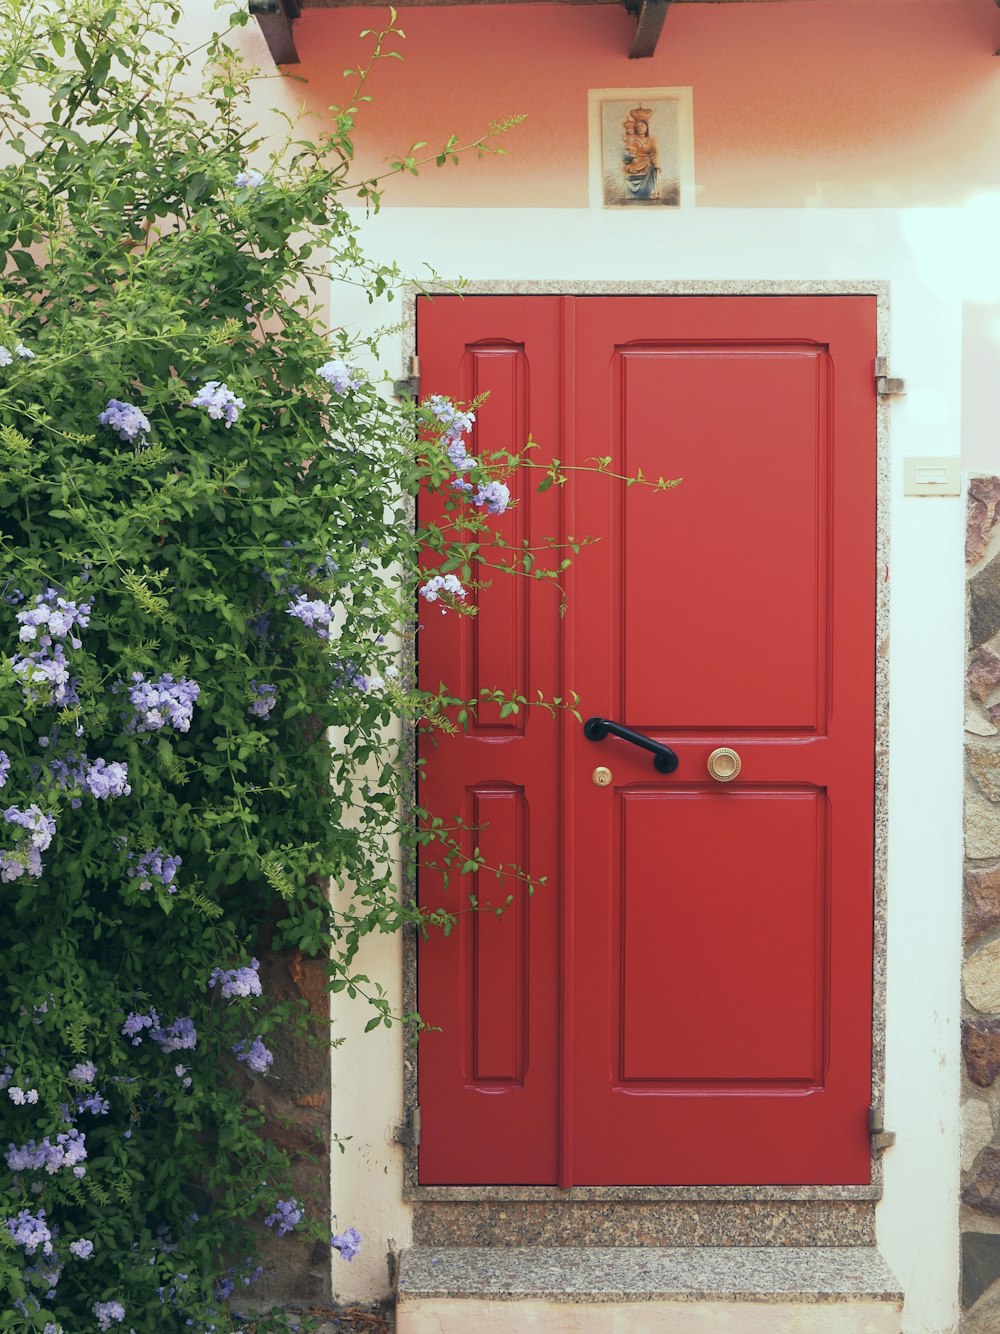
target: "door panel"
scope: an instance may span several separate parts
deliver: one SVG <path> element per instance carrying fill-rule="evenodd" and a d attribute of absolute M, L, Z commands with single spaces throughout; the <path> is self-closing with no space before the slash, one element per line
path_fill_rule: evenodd
<path fill-rule="evenodd" d="M 615 347 L 612 356 L 614 450 L 626 474 L 667 469 L 667 476 L 691 479 L 668 497 L 637 486 L 621 494 L 622 560 L 616 602 L 623 612 L 619 643 L 630 648 L 623 662 L 621 712 L 637 724 L 682 720 L 685 727 L 816 730 L 824 649 L 819 629 L 829 496 L 827 483 L 828 353 L 821 346 Z M 669 658 L 671 718 L 662 715 L 664 656 Z M 648 639 L 651 619 L 660 627 L 656 652 L 631 650 Z M 668 602 L 664 604 L 664 576 L 674 574 Z"/>
<path fill-rule="evenodd" d="M 870 298 L 479 297 L 417 303 L 423 392 L 468 398 L 488 387 L 473 450 L 518 446 L 530 431 L 548 455 L 580 468 L 567 486 L 538 495 L 522 475 L 518 506 L 501 520 L 506 541 L 598 536 L 567 572 L 568 615 L 551 585 L 497 576 L 480 593 L 476 621 L 422 611 L 421 681 L 580 695 L 583 716 L 610 717 L 673 747 L 681 761 L 675 774 L 657 774 L 647 754 L 615 738 L 592 744 L 574 719 L 527 710 L 513 724 L 490 711 L 467 733 L 425 745 L 422 799 L 443 815 L 467 811 L 469 845 L 549 879 L 529 903 L 521 891 L 504 915 L 466 914 L 451 941 L 432 936 L 420 949 L 419 1005 L 426 1018 L 444 1029 L 421 1040 L 422 1182 L 605 1184 L 836 1184 L 869 1180 L 874 702 L 875 301 Z M 587 467 L 602 457 L 612 473 L 685 479 L 675 491 L 621 485 Z M 731 784 L 714 782 L 705 761 L 720 744 L 739 750 L 743 769 Z M 443 888 L 428 865 L 421 871 L 421 902 L 459 907 L 469 886 Z M 481 872 L 472 893 L 496 904 L 498 882 Z M 590 776 L 598 763 L 612 769 L 612 784 L 599 788 Z"/>
<path fill-rule="evenodd" d="M 530 710 L 501 720 L 498 706 L 486 705 L 465 734 L 436 734 L 422 739 L 418 802 L 447 818 L 469 856 L 478 845 L 489 867 L 508 868 L 502 879 L 486 871 L 445 884 L 433 848 L 424 852 L 418 893 L 425 909 L 447 908 L 459 917 L 449 938 L 434 931 L 419 947 L 419 1007 L 426 1019 L 440 1030 L 423 1035 L 419 1056 L 420 1098 L 433 1126 L 420 1145 L 420 1171 L 424 1181 L 465 1184 L 500 1181 L 549 1184 L 558 1172 L 561 883 L 558 876 L 560 812 L 559 723 Z M 489 390 L 488 405 L 478 414 L 470 453 L 520 447 L 530 431 L 550 444 L 560 436 L 560 307 L 556 299 L 533 304 L 529 318 L 519 299 L 492 301 L 487 321 L 477 303 L 437 298 L 419 303 L 419 344 L 425 393 L 446 392 L 467 402 Z M 431 691 L 442 681 L 467 700 L 483 689 L 559 694 L 560 630 L 557 591 L 519 578 L 483 574 L 473 599 L 479 613 L 472 618 L 420 604 L 419 681 Z M 520 473 L 509 481 L 517 504 L 491 523 L 507 542 L 538 541 L 560 529 L 560 496 L 538 493 Z M 511 865 L 526 866 L 548 882 L 529 904 L 524 887 L 508 874 Z M 443 497 L 422 497 L 421 518 L 441 517 Z M 509 893 L 515 900 L 499 917 L 488 909 L 502 907 Z M 470 896 L 484 908 L 473 913 Z"/>
<path fill-rule="evenodd" d="M 676 1089 L 816 1086 L 821 1076 L 825 1007 L 824 968 L 825 948 L 823 798 L 818 792 L 768 789 L 719 793 L 700 788 L 624 792 L 620 798 L 618 904 L 612 928 L 620 937 L 617 992 L 621 999 L 621 1086 L 640 1080 Z"/>

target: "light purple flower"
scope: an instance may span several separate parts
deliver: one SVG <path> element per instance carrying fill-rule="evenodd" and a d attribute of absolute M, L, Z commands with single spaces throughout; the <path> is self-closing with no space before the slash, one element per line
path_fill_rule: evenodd
<path fill-rule="evenodd" d="M 6 367 L 13 363 L 13 356 L 9 349 L 5 346 L 0 345 L 0 367 Z"/>
<path fill-rule="evenodd" d="M 75 1176 L 84 1176 L 85 1170 L 81 1165 L 87 1156 L 85 1135 L 75 1128 L 57 1135 L 54 1145 L 47 1135 L 39 1142 L 31 1140 L 21 1146 L 10 1143 L 4 1157 L 8 1167 L 12 1172 L 43 1170 L 51 1176 L 64 1167 L 71 1167 Z"/>
<path fill-rule="evenodd" d="M 194 705 L 200 694 L 200 686 L 194 681 L 187 678 L 174 679 L 171 673 L 163 674 L 158 680 L 147 682 L 142 672 L 134 672 L 131 678 L 133 684 L 128 687 L 128 696 L 136 714 L 125 730 L 142 733 L 155 731 L 169 725 L 182 732 L 188 731 L 192 720 Z"/>
<path fill-rule="evenodd" d="M 93 1253 L 94 1249 L 93 1242 L 85 1238 L 81 1238 L 70 1243 L 69 1248 L 70 1252 L 77 1258 L 83 1260 L 89 1259 Z"/>
<path fill-rule="evenodd" d="M 21 1106 L 28 1104 L 37 1104 L 39 1095 L 37 1089 L 32 1088 L 25 1090 L 17 1086 L 12 1086 L 7 1089 L 9 1099 L 16 1105 Z"/>
<path fill-rule="evenodd" d="M 41 852 L 49 847 L 56 830 L 55 820 L 43 812 L 36 804 L 32 803 L 24 811 L 13 805 L 3 810 L 3 817 L 6 823 L 15 825 L 25 829 L 29 833 L 31 846 Z"/>
<path fill-rule="evenodd" d="M 97 1072 L 97 1068 L 95 1064 L 89 1060 L 76 1064 L 68 1073 L 68 1077 L 72 1082 L 79 1083 L 91 1083 L 95 1079 Z"/>
<path fill-rule="evenodd" d="M 343 395 L 360 387 L 362 380 L 357 369 L 350 366 L 340 358 L 333 358 L 318 368 L 316 374 L 322 379 L 339 395 Z"/>
<path fill-rule="evenodd" d="M 120 1323 L 125 1320 L 126 1309 L 118 1300 L 95 1302 L 91 1309 L 98 1322 L 98 1326 L 101 1331 L 109 1330 L 113 1323 Z"/>
<path fill-rule="evenodd" d="M 5 1220 L 8 1232 L 16 1244 L 23 1247 L 26 1255 L 33 1256 L 40 1247 L 44 1255 L 52 1255 L 52 1234 L 47 1224 L 45 1211 L 41 1208 L 35 1216 L 25 1207 L 15 1217 Z"/>
<path fill-rule="evenodd" d="M 25 608 L 18 612 L 16 618 L 19 625 L 19 640 L 25 643 L 35 641 L 47 648 L 53 640 L 63 640 L 68 637 L 74 649 L 81 646 L 81 640 L 72 633 L 75 627 L 88 628 L 93 603 L 78 604 L 61 596 L 56 588 L 48 587 L 34 598 L 34 606 Z"/>
<path fill-rule="evenodd" d="M 351 1262 L 360 1253 L 362 1236 L 354 1227 L 346 1229 L 343 1233 L 331 1236 L 329 1245 L 339 1251 L 343 1259 Z"/>
<path fill-rule="evenodd" d="M 190 407 L 204 407 L 208 412 L 209 417 L 214 420 L 225 420 L 227 429 L 238 420 L 240 410 L 245 408 L 245 402 L 231 392 L 225 382 L 211 381 L 206 383 L 191 401 Z"/>
<path fill-rule="evenodd" d="M 150 429 L 150 422 L 140 409 L 131 404 L 112 398 L 108 403 L 107 408 L 98 417 L 98 422 L 116 432 L 121 440 L 127 443 L 144 442 L 144 433 Z"/>
<path fill-rule="evenodd" d="M 277 1200 L 274 1213 L 265 1217 L 264 1222 L 266 1226 L 274 1228 L 277 1236 L 281 1237 L 293 1231 L 301 1221 L 303 1216 L 303 1211 L 297 1200 L 293 1197 L 289 1201 Z"/>
<path fill-rule="evenodd" d="M 109 763 L 102 758 L 88 764 L 83 777 L 86 788 L 95 799 L 100 800 L 130 795 L 132 789 L 127 780 L 128 772 L 127 764 L 123 762 L 113 762 Z"/>
<path fill-rule="evenodd" d="M 131 1039 L 133 1046 L 138 1046 L 142 1041 L 144 1030 L 148 1029 L 152 1032 L 159 1031 L 159 1019 L 155 1009 L 151 1009 L 150 1014 L 142 1014 L 135 1012 L 129 1013 L 121 1030 L 122 1035 Z"/>
<path fill-rule="evenodd" d="M 255 189 L 262 185 L 265 179 L 264 174 L 254 168 L 247 168 L 237 174 L 234 180 L 234 186 L 238 189 Z"/>
<path fill-rule="evenodd" d="M 300 620 L 306 627 L 315 629 L 318 637 L 325 640 L 329 638 L 329 628 L 335 616 L 335 609 L 328 603 L 319 599 L 310 600 L 306 595 L 300 594 L 286 609 L 287 614 Z"/>
<path fill-rule="evenodd" d="M 197 1031 L 193 1022 L 189 1017 L 178 1017 L 165 1029 L 156 1028 L 151 1031 L 151 1036 L 160 1046 L 164 1054 L 184 1049 L 192 1049 L 196 1046 L 197 1038 Z"/>
<path fill-rule="evenodd" d="M 454 574 L 450 573 L 445 575 L 436 575 L 419 588 L 419 594 L 431 603 L 438 601 L 441 593 L 446 593 L 463 600 L 467 595 L 467 591 Z"/>
<path fill-rule="evenodd" d="M 259 961 L 254 957 L 248 966 L 226 970 L 217 967 L 211 971 L 208 983 L 209 988 L 219 983 L 222 996 L 226 998 L 254 996 L 262 995 L 259 974 Z"/>
<path fill-rule="evenodd" d="M 258 1035 L 251 1040 L 246 1039 L 232 1045 L 232 1049 L 238 1060 L 246 1063 L 250 1069 L 260 1074 L 266 1074 L 273 1061 L 273 1055 L 266 1047 Z"/>
<path fill-rule="evenodd" d="M 107 1115 L 110 1110 L 110 1105 L 107 1100 L 96 1093 L 92 1093 L 77 1103 L 77 1113 L 85 1112 L 95 1115 Z"/>
<path fill-rule="evenodd" d="M 476 466 L 477 460 L 467 452 L 464 442 L 460 439 L 451 439 L 447 446 L 448 457 L 453 466 L 460 471 L 466 471 Z"/>
<path fill-rule="evenodd" d="M 156 880 L 172 894 L 177 893 L 173 881 L 177 870 L 182 864 L 182 857 L 165 855 L 158 846 L 137 856 L 133 853 L 129 854 L 131 878 L 139 879 L 139 889 L 144 892 L 152 888 L 152 882 Z"/>
<path fill-rule="evenodd" d="M 473 501 L 477 507 L 485 506 L 489 514 L 496 515 L 502 515 L 508 507 L 510 500 L 510 490 L 504 483 L 497 481 L 491 481 L 479 486 Z"/>
<path fill-rule="evenodd" d="M 29 360 L 34 359 L 35 355 L 34 351 L 29 348 L 22 342 L 18 342 L 15 347 L 15 352 L 18 357 L 24 360 Z"/>
<path fill-rule="evenodd" d="M 259 683 L 255 680 L 250 681 L 250 690 L 255 693 L 255 697 L 246 712 L 254 717 L 264 719 L 268 718 L 277 701 L 276 696 L 277 687 L 273 684 Z"/>
<path fill-rule="evenodd" d="M 71 678 L 68 661 L 61 643 L 57 643 L 50 649 L 47 645 L 26 655 L 16 655 L 10 659 L 10 666 L 21 682 L 26 702 L 34 702 L 45 696 L 43 701 L 63 708 L 79 703 L 75 679 Z M 40 695 L 35 686 L 43 688 Z"/>

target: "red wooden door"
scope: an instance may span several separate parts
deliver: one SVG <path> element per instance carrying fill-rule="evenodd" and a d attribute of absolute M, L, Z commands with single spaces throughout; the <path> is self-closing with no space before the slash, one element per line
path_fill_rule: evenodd
<path fill-rule="evenodd" d="M 572 463 L 611 454 L 614 472 L 685 478 L 667 495 L 582 471 L 564 490 L 535 495 L 522 480 L 519 507 L 505 517 L 510 536 L 599 535 L 567 574 L 569 611 L 563 620 L 552 588 L 521 579 L 493 581 L 475 622 L 425 614 L 420 647 L 422 677 L 553 693 L 580 692 L 582 715 L 610 718 L 672 747 L 680 760 L 675 773 L 657 773 L 648 753 L 613 737 L 592 743 L 572 717 L 482 718 L 472 733 L 425 750 L 429 803 L 485 828 L 475 836 L 485 855 L 550 876 L 546 888 L 498 918 L 469 913 L 452 941 L 430 940 L 419 957 L 420 1010 L 444 1029 L 421 1042 L 422 1182 L 606 1184 L 816 1184 L 867 1182 L 871 1052 L 875 411 L 875 308 L 871 298 L 482 298 L 421 302 L 417 315 L 424 390 L 468 397 L 490 387 L 475 448 L 516 445 L 529 430 L 551 453 Z M 736 749 L 743 766 L 733 782 L 716 782 L 705 766 L 718 746 Z M 443 891 L 425 875 L 424 902 L 456 901 L 458 886 Z M 613 771 L 608 787 L 592 781 L 596 765 Z"/>

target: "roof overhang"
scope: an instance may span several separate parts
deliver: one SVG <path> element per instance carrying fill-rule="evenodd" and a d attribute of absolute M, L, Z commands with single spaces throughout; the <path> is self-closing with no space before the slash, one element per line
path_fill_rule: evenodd
<path fill-rule="evenodd" d="M 293 24 L 305 9 L 331 9 L 352 6 L 385 6 L 385 0 L 249 0 L 249 11 L 259 24 L 275 63 L 280 65 L 299 63 L 299 57 L 294 44 Z M 568 4 L 621 4 L 637 20 L 629 52 L 631 58 L 651 57 L 654 53 L 671 4 L 710 3 L 715 4 L 778 3 L 782 0 L 562 0 Z M 407 0 L 407 8 L 469 3 L 469 0 Z M 470 0 L 475 3 L 503 3 L 505 0 Z M 523 3 L 547 3 L 551 0 L 522 0 Z M 1000 0 L 994 2 L 1000 7 Z"/>

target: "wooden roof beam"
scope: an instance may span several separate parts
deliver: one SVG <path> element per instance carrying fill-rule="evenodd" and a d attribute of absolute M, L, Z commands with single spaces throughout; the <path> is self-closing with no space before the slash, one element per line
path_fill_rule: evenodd
<path fill-rule="evenodd" d="M 277 65 L 300 63 L 300 58 L 295 47 L 292 29 L 292 21 L 300 16 L 302 8 L 301 0 L 249 0 L 249 12 L 257 21 L 266 41 L 272 57 Z"/>
<path fill-rule="evenodd" d="M 625 0 L 626 9 L 637 17 L 636 27 L 628 58 L 647 58 L 653 56 L 672 0 Z"/>

